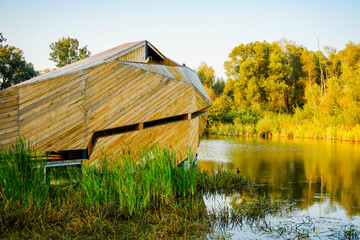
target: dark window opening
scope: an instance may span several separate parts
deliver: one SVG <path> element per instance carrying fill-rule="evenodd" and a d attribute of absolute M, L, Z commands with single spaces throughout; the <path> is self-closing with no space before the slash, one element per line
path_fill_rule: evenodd
<path fill-rule="evenodd" d="M 144 128 L 146 128 L 159 125 L 165 124 L 178 121 L 185 120 L 186 120 L 187 114 L 182 114 L 184 115 L 181 115 L 165 118 L 157 120 L 146 122 L 144 124 Z"/>
<path fill-rule="evenodd" d="M 191 119 L 193 119 L 202 115 L 206 113 L 208 113 L 208 111 L 199 111 L 194 113 L 193 113 L 191 117 Z"/>
<path fill-rule="evenodd" d="M 154 62 L 157 63 L 162 63 L 164 61 L 163 57 L 162 57 L 155 51 L 149 46 L 147 46 L 148 49 L 147 54 L 148 52 L 148 57 L 151 57 L 151 62 L 154 63 Z"/>

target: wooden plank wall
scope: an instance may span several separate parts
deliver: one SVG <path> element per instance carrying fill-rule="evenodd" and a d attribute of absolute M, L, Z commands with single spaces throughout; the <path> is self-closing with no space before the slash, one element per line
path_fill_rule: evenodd
<path fill-rule="evenodd" d="M 203 134 L 204 130 L 206 126 L 207 121 L 208 113 L 205 113 L 203 114 L 198 117 L 199 119 L 199 128 L 198 133 L 199 131 L 198 137 L 199 135 L 199 142 L 201 137 Z"/>
<path fill-rule="evenodd" d="M 193 108 L 192 111 L 194 112 L 199 111 L 205 108 L 207 108 L 211 106 L 211 102 L 206 98 L 203 95 L 198 89 L 194 87 L 195 95 L 196 108 Z"/>
<path fill-rule="evenodd" d="M 34 147 L 39 151 L 62 150 L 80 149 L 85 148 L 84 134 L 85 130 L 84 120 L 85 114 L 84 107 L 84 93 L 86 74 L 86 69 L 79 72 L 32 84 L 19 87 L 19 134 L 30 140 L 34 143 Z"/>
<path fill-rule="evenodd" d="M 117 60 L 125 61 L 140 62 L 144 62 L 146 61 L 145 57 L 145 45 L 143 46 L 138 48 L 133 51 L 130 52 L 118 58 Z"/>
<path fill-rule="evenodd" d="M 186 157 L 188 145 L 188 138 L 190 129 L 189 126 L 189 121 L 185 120 L 186 121 L 181 121 L 169 123 L 127 133 L 101 138 L 98 141 L 95 149 L 93 153 L 90 158 L 90 163 L 99 161 L 101 154 L 101 149 L 106 149 L 106 152 L 111 154 L 115 157 L 121 156 L 122 153 L 126 153 L 128 148 L 133 152 L 138 152 L 139 148 L 146 146 L 157 144 L 162 147 L 168 147 L 180 152 L 181 156 L 184 158 Z"/>
<path fill-rule="evenodd" d="M 198 147 L 200 143 L 201 138 L 204 130 L 206 126 L 206 122 L 208 113 L 205 113 L 195 118 L 191 119 L 190 126 L 189 138 L 189 142 L 188 145 L 190 146 L 193 156 L 195 156 Z"/>
<path fill-rule="evenodd" d="M 188 145 L 190 146 L 193 156 L 195 156 L 197 149 L 197 148 L 199 144 L 199 117 L 196 118 L 192 119 L 191 118 L 190 124 L 190 128 L 188 140 Z"/>
<path fill-rule="evenodd" d="M 89 141 L 93 132 L 101 130 L 159 119 L 177 115 L 185 114 L 190 112 L 192 85 L 186 82 L 172 79 L 128 65 L 113 61 L 90 70 L 86 82 L 86 101 L 85 105 L 86 111 L 86 141 Z"/>
<path fill-rule="evenodd" d="M 19 99 L 18 95 L 19 87 L 14 87 L 3 90 L 0 90 L 0 143 L 6 147 L 10 144 L 14 142 L 19 133 L 18 109 L 18 105 Z"/>

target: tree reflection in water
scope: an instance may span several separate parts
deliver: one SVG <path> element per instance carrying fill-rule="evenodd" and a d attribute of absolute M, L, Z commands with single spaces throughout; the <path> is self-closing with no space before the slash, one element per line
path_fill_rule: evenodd
<path fill-rule="evenodd" d="M 350 220 L 353 216 L 360 215 L 360 207 L 359 203 L 360 197 L 360 144 L 346 142 L 309 139 L 294 139 L 290 140 L 281 138 L 264 139 L 236 137 L 208 136 L 202 140 L 199 149 L 198 168 L 210 170 L 220 165 L 226 168 L 236 170 L 238 167 L 243 174 L 259 185 L 254 190 L 261 194 L 265 193 L 271 199 L 287 199 L 297 202 L 300 208 L 306 210 L 317 205 L 318 216 L 340 213 L 345 210 L 347 216 Z M 250 192 L 241 194 L 254 194 Z"/>

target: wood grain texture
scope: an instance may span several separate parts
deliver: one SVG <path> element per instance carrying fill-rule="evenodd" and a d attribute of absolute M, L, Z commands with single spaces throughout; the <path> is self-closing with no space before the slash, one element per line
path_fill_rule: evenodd
<path fill-rule="evenodd" d="M 202 136 L 204 132 L 204 130 L 206 127 L 207 120 L 208 114 L 209 113 L 205 113 L 199 116 L 199 131 L 198 129 L 199 140 L 200 142 L 200 139 Z"/>
<path fill-rule="evenodd" d="M 192 86 L 186 82 L 168 78 L 155 73 L 150 72 L 117 62 L 108 63 L 112 68 L 95 68 L 90 70 L 88 79 L 86 81 L 86 100 L 85 104 L 87 120 L 86 118 L 87 133 L 86 140 L 89 141 L 93 132 L 101 130 L 164 118 L 191 112 L 191 96 Z"/>
<path fill-rule="evenodd" d="M 208 113 L 204 113 L 204 114 L 192 119 L 190 123 L 189 141 L 189 145 L 193 154 L 194 157 L 195 155 L 198 147 L 205 128 L 206 126 L 206 122 Z"/>
<path fill-rule="evenodd" d="M 62 150 L 80 149 L 86 147 L 85 143 L 84 134 L 85 130 L 84 91 L 86 74 L 85 70 L 76 73 L 59 77 L 31 85 L 20 86 L 19 91 L 19 131 L 20 135 L 28 139 L 34 143 L 34 147 L 39 151 Z"/>
<path fill-rule="evenodd" d="M 196 73 L 192 70 L 187 67 L 183 66 L 172 66 L 160 64 L 153 64 L 153 61 L 147 64 L 143 63 L 127 62 L 122 61 L 122 63 L 133 66 L 137 68 L 145 70 L 151 72 L 156 73 L 163 76 L 182 81 L 190 83 L 192 85 L 199 90 L 202 95 L 207 101 L 210 104 L 209 107 L 211 104 L 210 100 L 207 94 Z"/>
<path fill-rule="evenodd" d="M 205 99 L 203 95 L 198 89 L 194 88 L 195 93 L 196 109 L 193 109 L 194 112 L 199 111 L 205 108 L 207 108 L 211 106 L 211 102 L 206 98 Z"/>
<path fill-rule="evenodd" d="M 144 45 L 118 58 L 118 60 L 125 61 L 141 62 L 145 62 L 145 45 Z"/>
<path fill-rule="evenodd" d="M 138 152 L 139 148 L 146 146 L 149 146 L 157 144 L 162 147 L 168 147 L 173 149 L 181 154 L 181 156 L 185 157 L 187 153 L 188 146 L 189 126 L 190 122 L 186 120 L 165 124 L 131 132 L 113 136 L 106 137 L 99 139 L 95 149 L 93 153 L 90 158 L 90 163 L 99 160 L 101 156 L 101 151 L 106 149 L 106 152 L 111 154 L 115 157 L 119 156 L 124 153 L 128 153 L 127 152 L 129 148 L 131 152 Z"/>
<path fill-rule="evenodd" d="M 195 118 L 190 121 L 190 129 L 188 138 L 189 143 L 187 144 L 189 145 L 192 152 L 193 156 L 195 156 L 200 140 L 199 131 L 199 117 Z"/>
<path fill-rule="evenodd" d="M 10 144 L 14 142 L 19 133 L 19 126 L 18 109 L 18 105 L 19 99 L 18 94 L 19 88 L 15 87 L 7 89 L 0 91 L 0 143 L 6 147 Z"/>

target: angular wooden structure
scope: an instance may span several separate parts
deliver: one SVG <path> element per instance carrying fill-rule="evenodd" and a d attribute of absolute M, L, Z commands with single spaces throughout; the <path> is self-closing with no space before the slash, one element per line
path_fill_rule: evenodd
<path fill-rule="evenodd" d="M 187 67 L 180 65 L 166 57 L 147 41 L 141 41 L 121 45 L 88 58 L 34 78 L 4 90 L 0 91 L 0 143 L 6 146 L 14 142 L 17 136 L 22 136 L 31 140 L 38 151 L 51 151 L 53 158 L 66 159 L 89 159 L 93 161 L 99 158 L 102 150 L 112 152 L 116 155 L 124 151 L 125 146 L 132 150 L 145 145 L 157 144 L 170 147 L 180 152 L 185 156 L 189 146 L 195 154 L 205 126 L 207 115 L 211 102 L 195 72 Z"/>

